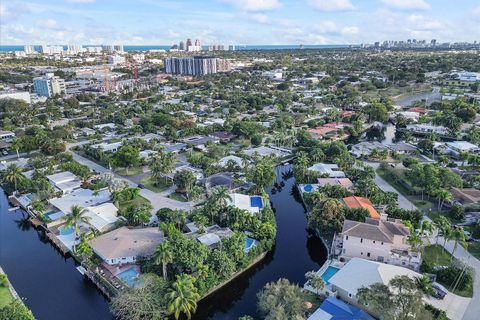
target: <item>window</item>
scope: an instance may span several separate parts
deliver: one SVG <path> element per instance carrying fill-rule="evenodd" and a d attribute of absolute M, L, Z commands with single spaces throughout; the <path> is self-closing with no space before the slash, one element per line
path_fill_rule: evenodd
<path fill-rule="evenodd" d="M 368 251 L 367 256 L 368 257 L 370 257 L 370 253 Z"/>
<path fill-rule="evenodd" d="M 348 295 L 351 299 L 352 295 L 351 292 L 350 294 L 349 292 Z"/>
<path fill-rule="evenodd" d="M 348 234 L 345 239 L 346 240 L 348 240 Z"/>
<path fill-rule="evenodd" d="M 363 252 L 361 252 L 361 255 L 363 255 Z"/>
<path fill-rule="evenodd" d="M 385 243 L 381 242 L 381 246 L 382 245 Z"/>
<path fill-rule="evenodd" d="M 362 239 L 361 237 L 360 242 L 363 243 L 363 238 Z"/>
<path fill-rule="evenodd" d="M 373 243 L 375 243 L 375 240 L 373 240 Z"/>

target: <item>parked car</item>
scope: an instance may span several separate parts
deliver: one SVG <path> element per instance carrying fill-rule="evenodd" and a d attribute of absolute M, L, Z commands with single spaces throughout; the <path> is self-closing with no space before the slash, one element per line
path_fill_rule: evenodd
<path fill-rule="evenodd" d="M 8 155 L 8 152 L 4 149 L 3 148 L 2 153 L 5 157 L 6 156 Z"/>
<path fill-rule="evenodd" d="M 145 186 L 142 184 L 138 184 L 138 188 L 143 189 L 145 189 Z"/>
<path fill-rule="evenodd" d="M 432 285 L 432 287 L 435 291 L 434 295 L 432 296 L 435 298 L 441 300 L 447 295 L 448 291 L 447 289 L 438 283 L 436 282 L 435 281 Z"/>

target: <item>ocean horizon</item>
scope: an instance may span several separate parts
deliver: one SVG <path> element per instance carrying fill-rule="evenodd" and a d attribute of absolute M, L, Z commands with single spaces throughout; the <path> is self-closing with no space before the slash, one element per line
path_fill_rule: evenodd
<path fill-rule="evenodd" d="M 305 49 L 329 49 L 342 48 L 357 47 L 360 45 L 334 44 L 330 45 L 295 45 L 234 45 L 236 50 L 277 50 L 296 49 L 300 49 L 301 46 Z M 124 51 L 128 52 L 131 51 L 137 51 L 160 50 L 169 50 L 171 47 L 171 45 L 124 45 Z M 25 45 L 0 45 L 0 52 L 6 52 L 23 51 Z M 40 51 L 40 45 L 34 45 L 35 50 L 38 52 Z M 82 45 L 83 47 L 96 46 L 102 46 L 100 45 Z M 209 46 L 202 46 L 202 49 L 207 50 Z M 67 45 L 62 45 L 65 51 L 67 49 Z M 226 44 L 225 47 L 229 47 Z"/>

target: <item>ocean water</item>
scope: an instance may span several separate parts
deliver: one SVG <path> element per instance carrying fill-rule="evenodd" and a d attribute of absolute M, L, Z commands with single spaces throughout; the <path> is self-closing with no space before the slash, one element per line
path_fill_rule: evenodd
<path fill-rule="evenodd" d="M 235 45 L 235 50 L 276 50 L 299 49 L 301 45 Z M 128 52 L 129 51 L 136 51 L 159 50 L 167 50 L 171 48 L 171 45 L 124 45 L 124 50 Z M 341 44 L 339 45 L 304 45 L 303 48 L 306 49 L 324 49 L 339 48 L 358 47 L 358 45 L 347 45 Z M 0 52 L 23 51 L 24 47 L 21 45 L 0 45 Z M 39 52 L 41 46 L 35 45 L 35 50 Z M 208 46 L 203 46 L 204 51 L 208 49 Z M 86 46 L 101 46 L 99 45 L 83 45 Z M 68 46 L 64 45 L 64 50 L 66 50 Z"/>

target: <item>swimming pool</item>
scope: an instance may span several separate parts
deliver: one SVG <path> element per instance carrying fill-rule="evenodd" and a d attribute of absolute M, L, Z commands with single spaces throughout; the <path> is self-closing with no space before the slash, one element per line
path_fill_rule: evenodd
<path fill-rule="evenodd" d="M 310 192 L 313 190 L 313 186 L 309 184 L 307 185 L 305 185 L 303 189 L 305 190 L 303 191 Z"/>
<path fill-rule="evenodd" d="M 140 273 L 139 273 L 135 267 L 132 267 L 116 275 L 116 277 L 123 281 L 124 282 L 130 287 L 134 287 L 136 283 L 136 281 Z"/>
<path fill-rule="evenodd" d="M 256 240 L 252 239 L 247 237 L 245 240 L 245 252 L 248 253 L 255 245 L 256 247 Z"/>
<path fill-rule="evenodd" d="M 257 207 L 261 209 L 263 208 L 263 204 L 262 197 L 258 196 L 254 196 L 250 197 L 251 206 L 253 207 Z"/>
<path fill-rule="evenodd" d="M 327 284 L 328 286 L 330 278 L 334 276 L 340 269 L 332 266 L 328 266 L 326 270 L 324 271 L 322 275 L 322 279 L 324 280 L 325 284 Z"/>
<path fill-rule="evenodd" d="M 69 227 L 63 226 L 59 228 L 60 235 L 64 235 L 64 236 L 73 234 L 74 233 L 74 229 L 73 227 Z"/>

